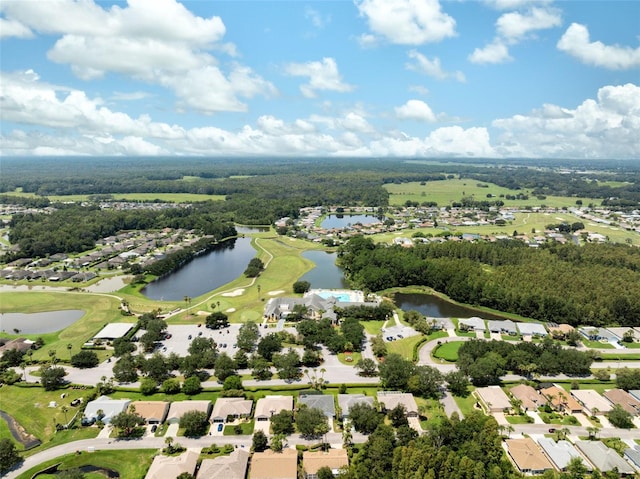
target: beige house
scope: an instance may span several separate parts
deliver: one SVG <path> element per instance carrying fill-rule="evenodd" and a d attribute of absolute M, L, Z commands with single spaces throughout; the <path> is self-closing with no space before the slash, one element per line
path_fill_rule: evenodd
<path fill-rule="evenodd" d="M 303 454 L 303 467 L 305 475 L 305 479 L 317 479 L 317 474 L 318 470 L 325 466 L 330 468 L 335 477 L 343 467 L 348 467 L 349 463 L 348 455 L 346 449 L 330 449 L 326 452 L 322 451 L 315 452 L 305 451 Z"/>
<path fill-rule="evenodd" d="M 186 412 L 195 411 L 200 411 L 205 413 L 208 419 L 211 412 L 211 401 L 201 400 L 188 400 L 186 401 L 180 401 L 172 402 L 166 419 L 168 423 L 178 423 L 180 419 Z"/>
<path fill-rule="evenodd" d="M 144 418 L 147 424 L 159 424 L 165 421 L 168 413 L 169 403 L 164 401 L 135 401 L 130 404 L 129 409 L 132 410 L 134 409 L 137 414 Z"/>
<path fill-rule="evenodd" d="M 211 417 L 211 421 L 215 423 L 221 423 L 226 421 L 228 417 L 232 417 L 235 419 L 243 417 L 250 417 L 253 404 L 253 401 L 238 397 L 228 397 L 222 398 L 223 397 L 216 399 Z"/>
<path fill-rule="evenodd" d="M 590 416 L 603 415 L 611 411 L 612 406 L 610 402 L 596 391 L 591 389 L 586 389 L 582 390 L 571 390 L 571 394 L 583 407 L 584 412 Z"/>
<path fill-rule="evenodd" d="M 562 388 L 554 386 L 540 390 L 542 395 L 556 410 L 561 411 L 567 414 L 582 413 L 583 408 L 579 402 L 570 395 L 572 394 Z"/>
<path fill-rule="evenodd" d="M 253 454 L 251 461 L 251 465 L 249 475 L 249 479 L 297 479 L 297 452 L 295 449 L 285 448 L 282 452 L 278 453 L 271 450 L 267 450 L 263 452 Z"/>
<path fill-rule="evenodd" d="M 621 389 L 612 389 L 604 392 L 603 396 L 611 402 L 611 403 L 619 405 L 626 411 L 634 416 L 640 415 L 640 402 L 629 393 Z"/>
<path fill-rule="evenodd" d="M 487 387 L 478 388 L 473 392 L 479 400 L 483 408 L 489 413 L 509 411 L 512 408 L 511 403 L 509 398 L 499 386 L 489 386 Z"/>
<path fill-rule="evenodd" d="M 379 391 L 377 394 L 378 401 L 383 411 L 389 411 L 400 405 L 404 406 L 407 417 L 418 417 L 418 407 L 414 397 L 411 393 L 404 393 L 396 391 Z"/>
<path fill-rule="evenodd" d="M 235 449 L 229 456 L 219 456 L 213 459 L 204 459 L 201 464 L 198 474 L 198 478 L 203 479 L 245 479 L 250 455 L 245 449 Z"/>
<path fill-rule="evenodd" d="M 272 415 L 276 414 L 283 410 L 293 411 L 293 396 L 267 396 L 257 401 L 254 415 L 255 421 L 266 421 L 270 419 Z"/>
<path fill-rule="evenodd" d="M 525 384 L 520 384 L 510 389 L 509 392 L 512 396 L 521 402 L 521 407 L 526 411 L 535 411 L 540 405 L 544 404 L 544 400 L 533 387 Z"/>
<path fill-rule="evenodd" d="M 514 464 L 522 473 L 535 474 L 542 474 L 546 470 L 555 468 L 552 464 L 542 452 L 533 439 L 529 438 L 521 439 L 507 439 L 505 442 L 507 446 L 507 451 L 509 456 Z"/>
<path fill-rule="evenodd" d="M 177 456 L 167 456 L 159 455 L 155 457 L 144 479 L 161 479 L 174 478 L 185 472 L 193 475 L 194 474 L 199 456 L 199 450 L 195 449 L 190 449 Z"/>

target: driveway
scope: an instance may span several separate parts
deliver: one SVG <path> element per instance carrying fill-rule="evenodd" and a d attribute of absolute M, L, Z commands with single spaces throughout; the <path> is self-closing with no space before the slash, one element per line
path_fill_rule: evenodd
<path fill-rule="evenodd" d="M 533 411 L 527 411 L 526 414 L 534 420 L 534 424 L 545 424 L 537 412 Z"/>

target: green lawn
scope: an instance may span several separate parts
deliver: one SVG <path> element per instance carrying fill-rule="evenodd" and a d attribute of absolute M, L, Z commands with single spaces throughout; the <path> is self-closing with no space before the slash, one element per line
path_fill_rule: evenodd
<path fill-rule="evenodd" d="M 340 362 L 345 365 L 354 366 L 362 359 L 362 354 L 359 352 L 353 352 L 348 354 L 346 353 L 339 353 L 337 356 Z"/>
<path fill-rule="evenodd" d="M 465 417 L 469 415 L 472 411 L 476 410 L 475 406 L 476 402 L 476 399 L 471 393 L 474 388 L 470 387 L 470 391 L 468 396 L 464 397 L 454 396 L 454 399 L 456 403 Z"/>
<path fill-rule="evenodd" d="M 601 356 L 603 360 L 614 360 L 623 361 L 627 360 L 632 361 L 636 361 L 640 360 L 640 353 L 630 353 L 626 354 L 616 353 L 602 353 Z"/>
<path fill-rule="evenodd" d="M 451 362 L 456 362 L 458 359 L 458 349 L 465 343 L 462 341 L 451 341 L 453 342 L 444 343 L 438 346 L 433 352 L 433 356 L 436 358 Z"/>
<path fill-rule="evenodd" d="M 240 425 L 242 429 L 242 435 L 249 435 L 253 434 L 253 431 L 255 423 L 253 419 L 249 421 L 241 422 Z M 226 436 L 232 435 L 236 435 L 235 426 L 229 425 L 224 426 L 223 434 Z"/>
<path fill-rule="evenodd" d="M 117 471 L 121 478 L 132 479 L 143 479 L 150 465 L 157 450 L 153 449 L 129 449 L 127 450 L 102 450 L 91 453 L 86 452 L 82 452 L 65 456 L 48 461 L 29 470 L 18 476 L 18 479 L 28 479 L 32 478 L 34 474 L 55 464 L 60 463 L 59 471 L 73 469 L 88 465 L 100 467 Z"/>
<path fill-rule="evenodd" d="M 361 323 L 365 329 L 366 332 L 371 335 L 376 335 L 381 334 L 381 330 L 384 323 L 384 321 L 363 321 Z"/>
<path fill-rule="evenodd" d="M 506 415 L 505 418 L 509 424 L 530 424 L 533 420 L 527 416 L 519 415 Z"/>
<path fill-rule="evenodd" d="M 412 360 L 413 356 L 414 346 L 424 340 L 424 335 L 416 335 L 405 338 L 392 341 L 387 343 L 387 350 L 389 354 L 394 353 L 400 354 L 404 359 Z"/>

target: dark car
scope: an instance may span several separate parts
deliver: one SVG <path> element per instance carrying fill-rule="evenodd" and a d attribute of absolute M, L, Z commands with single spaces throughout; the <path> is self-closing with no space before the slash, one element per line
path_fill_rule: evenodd
<path fill-rule="evenodd" d="M 220 432 L 223 430 L 223 425 L 224 424 L 220 423 L 217 428 L 217 431 Z"/>
<path fill-rule="evenodd" d="M 155 425 L 152 425 L 151 429 L 151 433 L 155 433 L 157 429 L 158 426 L 154 424 Z"/>

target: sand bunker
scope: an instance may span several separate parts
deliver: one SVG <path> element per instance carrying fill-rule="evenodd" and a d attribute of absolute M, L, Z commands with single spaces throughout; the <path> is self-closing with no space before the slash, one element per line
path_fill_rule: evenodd
<path fill-rule="evenodd" d="M 198 311 L 196 314 L 200 316 L 208 316 L 210 313 L 206 311 Z"/>
<path fill-rule="evenodd" d="M 268 292 L 268 295 L 273 296 L 284 293 L 286 291 L 282 290 L 275 290 L 277 291 L 272 291 Z"/>
<path fill-rule="evenodd" d="M 236 308 L 230 308 L 228 309 L 224 312 L 231 313 L 232 313 L 236 311 Z"/>
<path fill-rule="evenodd" d="M 239 296 L 243 294 L 245 290 L 243 289 L 237 289 L 231 292 L 223 293 L 222 296 L 228 297 L 232 297 Z"/>

